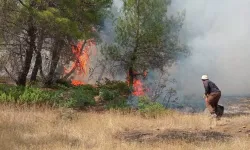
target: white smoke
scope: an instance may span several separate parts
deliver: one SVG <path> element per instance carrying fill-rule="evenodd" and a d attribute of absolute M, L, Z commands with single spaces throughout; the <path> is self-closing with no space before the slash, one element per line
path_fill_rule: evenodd
<path fill-rule="evenodd" d="M 250 84 L 249 76 L 250 77 L 250 20 L 250 0 L 172 0 L 170 11 L 175 13 L 184 10 L 186 13 L 184 24 L 181 37 L 190 48 L 191 52 L 191 56 L 179 62 L 175 75 L 178 82 L 178 90 L 182 91 L 183 94 L 190 95 L 202 95 L 204 91 L 200 78 L 202 74 L 208 74 L 211 80 L 215 82 L 222 91 L 223 95 L 245 95 L 249 94 Z"/>

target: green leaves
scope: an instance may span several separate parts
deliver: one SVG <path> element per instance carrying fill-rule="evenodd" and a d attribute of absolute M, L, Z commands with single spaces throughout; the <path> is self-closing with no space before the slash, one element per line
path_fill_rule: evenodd
<path fill-rule="evenodd" d="M 28 14 L 32 16 L 37 24 L 35 25 L 41 28 L 44 28 L 46 33 L 49 34 L 49 33 L 53 35 L 56 34 L 60 36 L 70 36 L 75 39 L 86 38 L 91 38 L 91 28 L 99 24 L 103 17 L 107 14 L 108 10 L 107 8 L 111 6 L 113 0 L 95 0 L 97 1 L 89 0 L 84 1 L 78 0 L 69 0 L 47 1 L 36 0 L 32 1 L 26 0 L 27 1 L 22 1 L 24 5 L 20 5 L 19 9 L 23 12 L 19 17 L 21 17 L 25 15 L 28 16 Z"/>
<path fill-rule="evenodd" d="M 117 62 L 124 62 L 125 68 L 133 67 L 134 70 L 140 72 L 145 68 L 150 69 L 161 69 L 165 66 L 173 63 L 177 59 L 176 55 L 184 51 L 182 51 L 184 47 L 180 44 L 179 36 L 179 32 L 182 24 L 180 23 L 184 20 L 179 19 L 179 16 L 170 18 L 167 14 L 167 8 L 170 3 L 166 0 L 123 0 L 124 4 L 120 15 L 116 22 L 117 24 L 115 29 L 116 33 L 115 44 L 106 49 L 104 54 L 110 56 L 110 58 Z"/>
<path fill-rule="evenodd" d="M 157 102 L 152 102 L 149 97 L 143 96 L 144 97 L 139 97 L 139 103 L 138 105 L 140 114 L 144 117 L 149 118 L 156 118 L 160 116 L 161 116 L 167 112 L 166 108 L 161 104 Z"/>

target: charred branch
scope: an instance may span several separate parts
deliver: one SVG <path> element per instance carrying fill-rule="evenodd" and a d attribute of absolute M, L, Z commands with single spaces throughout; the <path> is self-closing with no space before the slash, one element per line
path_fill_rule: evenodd
<path fill-rule="evenodd" d="M 75 71 L 77 67 L 75 65 L 73 69 L 72 67 L 72 71 L 71 69 L 70 72 L 66 74 L 63 78 L 63 80 L 67 80 Z M 87 42 L 87 40 L 84 40 L 84 42 L 80 50 L 80 54 L 82 54 L 84 48 Z M 80 58 L 75 58 L 77 62 L 78 61 L 80 61 L 78 59 Z"/>

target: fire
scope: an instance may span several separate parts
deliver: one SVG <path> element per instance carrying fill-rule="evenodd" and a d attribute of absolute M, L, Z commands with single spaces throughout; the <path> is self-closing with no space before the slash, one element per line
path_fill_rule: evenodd
<path fill-rule="evenodd" d="M 133 95 L 137 96 L 141 96 L 145 95 L 145 94 L 144 90 L 145 92 L 143 85 L 141 81 L 136 79 L 135 81 L 134 79 L 133 86 Z"/>
<path fill-rule="evenodd" d="M 83 85 L 85 84 L 81 81 L 77 80 L 71 80 L 72 85 L 78 86 Z"/>
<path fill-rule="evenodd" d="M 140 74 L 136 72 L 133 72 L 134 79 L 133 80 L 133 90 L 132 94 L 135 96 L 143 96 L 145 95 L 145 91 L 147 91 L 147 90 L 144 86 L 142 81 L 136 77 L 140 76 L 138 75 L 141 75 L 145 78 L 147 76 L 147 72 L 145 71 L 144 70 L 143 74 Z M 129 73 L 127 79 L 128 87 L 129 85 Z"/>
<path fill-rule="evenodd" d="M 96 51 L 96 44 L 94 40 L 92 39 L 89 40 L 85 41 L 81 41 L 75 46 L 74 44 L 72 47 L 72 52 L 75 56 L 75 60 L 70 68 L 71 69 L 65 69 L 65 74 L 67 74 L 73 71 L 73 72 L 76 71 L 78 77 L 82 78 L 83 79 L 88 75 L 89 65 L 90 55 L 92 54 L 92 50 L 95 55 Z M 72 85 L 78 86 L 84 84 L 84 82 L 80 80 L 73 80 L 75 79 L 71 80 Z"/>

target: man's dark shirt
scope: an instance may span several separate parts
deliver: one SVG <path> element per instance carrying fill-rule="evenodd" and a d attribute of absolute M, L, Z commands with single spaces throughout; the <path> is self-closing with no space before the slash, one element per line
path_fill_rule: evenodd
<path fill-rule="evenodd" d="M 214 92 L 220 92 L 220 90 L 215 84 L 214 82 L 213 84 L 213 82 L 209 80 L 205 80 L 204 82 L 203 80 L 203 84 L 205 89 L 205 95 L 207 95 Z"/>

